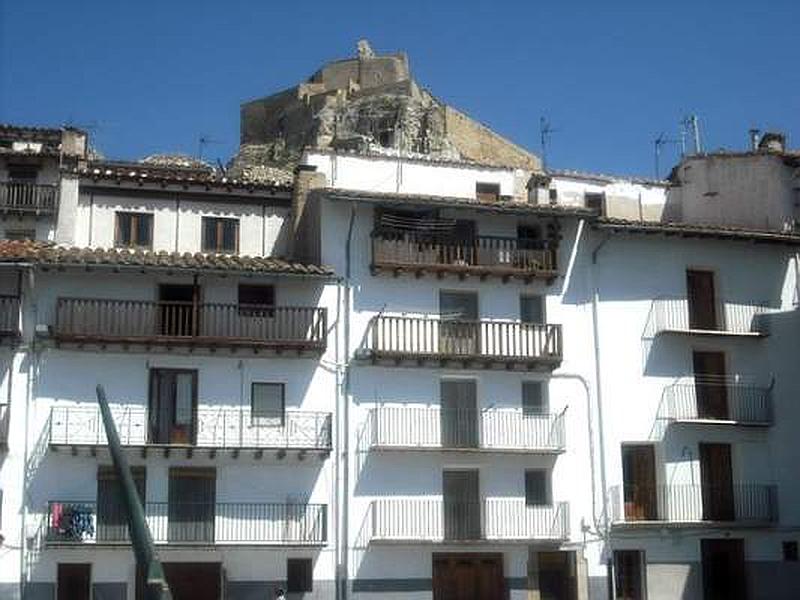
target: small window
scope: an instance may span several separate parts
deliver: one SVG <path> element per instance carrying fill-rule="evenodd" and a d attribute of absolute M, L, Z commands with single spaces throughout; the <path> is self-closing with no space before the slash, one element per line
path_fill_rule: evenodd
<path fill-rule="evenodd" d="M 556 188 L 550 188 L 549 191 L 549 199 L 551 204 L 555 204 L 557 202 L 558 196 L 558 192 Z"/>
<path fill-rule="evenodd" d="M 499 200 L 500 196 L 500 185 L 495 183 L 476 182 L 476 196 L 477 200 L 487 202 L 495 202 Z"/>
<path fill-rule="evenodd" d="M 798 541 L 784 541 L 782 544 L 783 556 L 783 560 L 789 562 L 798 562 Z"/>
<path fill-rule="evenodd" d="M 273 316 L 274 310 L 265 310 L 265 308 L 273 308 L 275 304 L 275 291 L 274 286 L 268 285 L 239 285 L 238 290 L 239 315 L 256 316 Z"/>
<path fill-rule="evenodd" d="M 544 415 L 548 413 L 548 404 L 545 391 L 545 383 L 538 381 L 527 381 L 522 383 L 522 405 L 523 415 L 527 416 Z"/>
<path fill-rule="evenodd" d="M 614 596 L 615 600 L 643 600 L 644 596 L 644 580 L 643 575 L 644 553 L 637 550 L 617 550 L 613 552 L 615 593 Z"/>
<path fill-rule="evenodd" d="M 122 212 L 116 212 L 116 218 L 115 241 L 115 247 L 142 248 L 152 249 L 153 215 L 146 213 Z"/>
<path fill-rule="evenodd" d="M 596 211 L 598 215 L 605 216 L 605 193 L 593 193 L 587 192 L 584 197 L 586 208 Z"/>
<path fill-rule="evenodd" d="M 552 504 L 550 489 L 550 475 L 548 470 L 542 469 L 531 469 L 525 471 L 525 497 L 527 506 L 548 506 Z"/>
<path fill-rule="evenodd" d="M 36 235 L 34 230 L 7 230 L 5 233 L 5 239 L 12 240 L 31 240 L 35 239 Z"/>
<path fill-rule="evenodd" d="M 307 558 L 295 559 L 287 559 L 287 593 L 301 593 L 313 591 L 313 575 L 312 560 Z"/>
<path fill-rule="evenodd" d="M 545 324 L 545 319 L 544 297 L 540 296 L 527 296 L 520 296 L 520 319 L 522 323 L 531 324 Z"/>
<path fill-rule="evenodd" d="M 202 217 L 202 248 L 203 252 L 212 253 L 237 253 L 239 245 L 239 220 L 230 218 Z"/>
<path fill-rule="evenodd" d="M 8 178 L 10 182 L 36 184 L 39 169 L 36 165 L 8 165 Z"/>
<path fill-rule="evenodd" d="M 253 382 L 251 390 L 251 416 L 253 424 L 262 425 L 282 426 L 284 424 L 285 396 L 285 387 L 283 383 Z"/>

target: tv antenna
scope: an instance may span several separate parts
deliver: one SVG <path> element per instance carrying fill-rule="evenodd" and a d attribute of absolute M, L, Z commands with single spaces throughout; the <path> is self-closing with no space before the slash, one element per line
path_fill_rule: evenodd
<path fill-rule="evenodd" d="M 559 131 L 559 130 L 552 127 L 552 126 L 546 117 L 542 116 L 540 119 L 540 138 L 542 157 L 542 165 L 546 170 L 547 164 L 547 150 L 549 146 L 552 133 Z"/>
<path fill-rule="evenodd" d="M 198 152 L 197 156 L 198 160 L 202 160 L 205 147 L 208 145 L 218 145 L 224 143 L 220 140 L 214 139 L 207 135 L 201 134 L 198 140 Z"/>
<path fill-rule="evenodd" d="M 657 181 L 660 177 L 660 155 L 663 147 L 669 144 L 682 145 L 682 140 L 672 138 L 668 138 L 664 132 L 661 132 L 654 141 L 654 156 L 655 178 Z"/>
<path fill-rule="evenodd" d="M 696 114 L 690 114 L 683 118 L 680 123 L 681 127 L 681 145 L 682 155 L 686 155 L 686 137 L 691 136 L 694 151 L 693 153 L 698 154 L 702 152 L 702 148 L 700 132 L 699 120 Z"/>

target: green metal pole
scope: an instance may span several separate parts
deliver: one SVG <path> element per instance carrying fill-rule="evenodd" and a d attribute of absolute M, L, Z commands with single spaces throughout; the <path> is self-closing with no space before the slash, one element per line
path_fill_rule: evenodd
<path fill-rule="evenodd" d="M 108 441 L 108 446 L 122 490 L 122 500 L 127 512 L 129 529 L 134 553 L 138 567 L 145 570 L 147 583 L 147 600 L 173 600 L 161 563 L 158 558 L 140 499 L 126 458 L 122 450 L 118 433 L 114 424 L 103 386 L 98 384 L 96 388 L 96 394 Z"/>

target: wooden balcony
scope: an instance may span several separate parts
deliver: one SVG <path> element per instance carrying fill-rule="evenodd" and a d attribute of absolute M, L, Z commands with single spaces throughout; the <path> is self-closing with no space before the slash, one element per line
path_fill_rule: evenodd
<path fill-rule="evenodd" d="M 326 349 L 326 309 L 313 307 L 257 307 L 229 304 L 194 304 L 190 302 L 178 302 L 69 298 L 60 298 L 57 303 L 54 337 L 60 343 L 136 344 L 150 346 L 172 346 L 249 348 L 255 350 L 320 354 Z"/>
<path fill-rule="evenodd" d="M 144 506 L 145 517 L 155 544 L 173 546 L 263 545 L 281 546 L 321 546 L 327 542 L 327 505 L 316 504 L 165 502 L 146 502 Z M 119 503 L 102 503 L 75 501 L 54 501 L 49 503 L 44 526 L 46 544 L 52 545 L 84 547 L 94 545 L 129 545 L 130 541 L 124 509 Z"/>
<path fill-rule="evenodd" d="M 517 409 L 500 409 L 472 410 L 393 406 L 382 406 L 370 410 L 368 425 L 368 437 L 371 448 L 384 451 L 399 450 L 422 450 L 463 452 L 556 454 L 565 451 L 565 434 L 564 413 L 528 415 Z"/>
<path fill-rule="evenodd" d="M 226 450 L 238 455 L 239 451 L 251 451 L 259 456 L 266 450 L 275 450 L 283 457 L 289 450 L 301 454 L 314 453 L 327 456 L 331 450 L 332 438 L 332 414 L 322 412 L 290 411 L 272 416 L 253 417 L 249 408 L 225 407 L 200 407 L 192 414 L 192 438 L 180 444 L 166 444 L 160 441 L 163 437 L 148 417 L 148 410 L 143 407 L 112 407 L 112 415 L 122 446 L 146 450 L 150 448 L 195 450 L 206 449 L 211 454 Z M 53 407 L 49 422 L 49 444 L 52 449 L 69 448 L 73 451 L 82 448 L 94 449 L 107 446 L 107 440 L 99 409 L 94 407 Z"/>
<path fill-rule="evenodd" d="M 767 427 L 773 424 L 771 388 L 753 386 L 732 381 L 718 380 L 705 381 L 699 379 L 692 382 L 678 382 L 667 386 L 664 390 L 658 414 L 658 418 L 669 423 L 678 422 L 740 425 L 742 426 Z"/>
<path fill-rule="evenodd" d="M 776 522 L 778 517 L 777 488 L 773 485 L 744 483 L 735 483 L 729 486 L 710 487 L 689 483 L 650 486 L 629 484 L 611 487 L 611 522 L 617 526 L 661 526 L 668 524 L 679 526 L 724 524 L 728 526 L 761 526 Z"/>
<path fill-rule="evenodd" d="M 388 361 L 396 364 L 407 362 L 421 366 L 455 366 L 488 368 L 499 367 L 526 370 L 551 370 L 557 367 L 562 359 L 562 333 L 560 325 L 523 323 L 482 320 L 476 321 L 444 320 L 427 317 L 411 317 L 377 316 L 370 323 L 369 344 L 366 354 L 373 362 Z"/>
<path fill-rule="evenodd" d="M 18 296 L 0 295 L 0 339 L 16 339 L 20 337 L 20 302 Z"/>
<path fill-rule="evenodd" d="M 469 503 L 439 499 L 393 498 L 372 501 L 366 525 L 370 542 L 466 543 L 487 542 L 521 542 L 541 541 L 560 542 L 569 538 L 569 503 L 563 502 L 540 506 L 527 506 L 524 498 L 504 498 L 488 499 L 478 503 Z"/>
<path fill-rule="evenodd" d="M 428 234 L 405 231 L 397 232 L 372 232 L 372 259 L 371 268 L 373 273 L 387 272 L 396 276 L 403 273 L 412 273 L 417 276 L 432 274 L 441 277 L 449 273 L 461 277 L 473 276 L 481 278 L 498 277 L 505 282 L 513 277 L 529 282 L 535 278 L 545 279 L 549 284 L 558 275 L 555 251 L 550 249 L 532 248 L 529 241 L 511 237 L 487 236 L 476 236 L 468 241 L 457 241 Z"/>
<path fill-rule="evenodd" d="M 11 214 L 31 215 L 35 216 L 44 215 L 54 215 L 57 209 L 58 201 L 58 185 L 46 185 L 23 182 L 0 182 L 0 213 Z"/>

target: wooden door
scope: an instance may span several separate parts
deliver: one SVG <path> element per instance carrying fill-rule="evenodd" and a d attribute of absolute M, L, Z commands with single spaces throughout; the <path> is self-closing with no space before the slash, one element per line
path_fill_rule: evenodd
<path fill-rule="evenodd" d="M 712 419 L 725 420 L 729 419 L 728 398 L 726 381 L 725 354 L 720 352 L 694 351 L 693 356 L 693 361 L 695 388 L 697 403 L 697 417 L 703 419 Z"/>
<path fill-rule="evenodd" d="M 476 382 L 472 380 L 452 380 L 448 381 L 441 381 L 440 386 L 441 401 L 440 418 L 441 441 L 444 448 L 475 448 L 479 446 L 479 424 L 476 393 Z"/>
<path fill-rule="evenodd" d="M 90 600 L 91 596 L 91 565 L 80 563 L 59 563 L 57 567 L 57 600 Z"/>
<path fill-rule="evenodd" d="M 479 470 L 444 470 L 443 475 L 443 484 L 444 536 L 446 540 L 477 540 L 481 538 L 481 511 L 479 485 Z"/>
<path fill-rule="evenodd" d="M 440 324 L 439 345 L 440 353 L 447 355 L 478 355 L 480 346 L 478 316 L 478 299 L 477 294 L 468 292 L 452 292 L 440 291 Z"/>
<path fill-rule="evenodd" d="M 645 597 L 643 572 L 644 568 L 644 562 L 642 552 L 637 550 L 617 550 L 613 552 L 614 568 L 614 600 L 641 600 Z"/>
<path fill-rule="evenodd" d="M 706 330 L 717 330 L 719 326 L 717 311 L 717 302 L 714 284 L 714 275 L 712 271 L 687 270 L 687 292 L 689 316 L 689 329 Z"/>
<path fill-rule="evenodd" d="M 539 551 L 535 553 L 538 570 L 537 574 L 538 588 L 540 600 L 577 600 L 576 555 L 574 551 Z"/>
<path fill-rule="evenodd" d="M 163 563 L 164 572 L 171 590 L 173 600 L 221 600 L 221 584 L 222 576 L 220 563 Z"/>
<path fill-rule="evenodd" d="M 503 568 L 502 555 L 498 554 L 444 554 L 434 553 L 433 558 L 433 600 L 505 600 L 506 596 Z"/>
<path fill-rule="evenodd" d="M 731 449 L 730 444 L 699 443 L 701 480 L 703 504 L 703 520 L 728 521 L 735 521 L 735 509 L 732 470 Z"/>
<path fill-rule="evenodd" d="M 453 242 L 455 245 L 455 252 L 453 258 L 456 264 L 472 265 L 477 263 L 476 240 L 476 231 L 475 222 L 470 220 L 456 220 L 453 233 Z"/>
<path fill-rule="evenodd" d="M 98 468 L 97 481 L 97 539 L 101 542 L 120 542 L 129 540 L 129 517 L 123 499 L 122 486 L 114 467 L 102 466 Z M 144 467 L 132 467 L 131 470 L 135 486 L 140 500 L 144 506 L 146 495 L 146 472 Z"/>
<path fill-rule="evenodd" d="M 704 600 L 746 600 L 747 596 L 746 568 L 744 556 L 744 541 L 740 539 L 702 539 L 701 544 L 701 551 L 703 590 Z"/>
<path fill-rule="evenodd" d="M 657 520 L 657 507 L 655 461 L 654 446 L 647 444 L 641 445 L 624 445 L 622 449 L 624 510 L 626 521 Z"/>
<path fill-rule="evenodd" d="M 197 309 L 199 298 L 199 290 L 197 286 L 189 285 L 164 284 L 159 286 L 159 335 L 174 337 L 181 337 L 197 335 L 198 329 L 198 316 Z"/>
<path fill-rule="evenodd" d="M 161 369 L 151 369 L 149 409 L 149 443 L 156 444 L 192 445 L 196 443 L 197 423 L 197 370 Z"/>
<path fill-rule="evenodd" d="M 214 469 L 200 468 L 172 468 L 169 474 L 168 533 L 169 542 L 214 543 L 216 474 Z"/>

